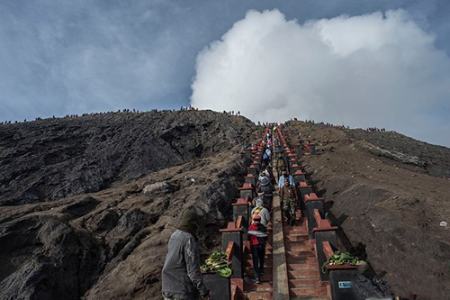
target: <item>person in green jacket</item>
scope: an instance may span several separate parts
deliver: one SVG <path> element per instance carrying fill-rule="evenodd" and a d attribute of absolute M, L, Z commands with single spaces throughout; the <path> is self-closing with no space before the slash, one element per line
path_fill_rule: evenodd
<path fill-rule="evenodd" d="M 290 185 L 290 184 L 289 180 L 285 180 L 283 186 L 280 191 L 280 196 L 285 219 L 286 217 L 287 224 L 291 225 L 292 227 L 295 223 L 296 215 L 296 191 L 294 186 Z"/>

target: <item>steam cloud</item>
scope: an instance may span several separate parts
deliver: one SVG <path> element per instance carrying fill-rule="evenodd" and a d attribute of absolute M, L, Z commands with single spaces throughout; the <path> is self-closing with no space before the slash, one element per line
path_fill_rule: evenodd
<path fill-rule="evenodd" d="M 249 11 L 244 19 L 237 22 L 220 40 L 214 42 L 200 52 L 197 58 L 196 75 L 192 88 L 191 104 L 195 107 L 220 111 L 238 111 L 256 121 L 282 121 L 294 117 L 324 121 L 356 127 L 382 127 L 399 131 L 423 140 L 450 146 L 450 59 L 445 53 L 434 46 L 434 37 L 416 25 L 405 11 L 397 10 L 352 17 L 342 16 L 330 19 L 315 20 L 300 24 L 295 20 L 288 20 L 277 10 L 263 12 Z"/>

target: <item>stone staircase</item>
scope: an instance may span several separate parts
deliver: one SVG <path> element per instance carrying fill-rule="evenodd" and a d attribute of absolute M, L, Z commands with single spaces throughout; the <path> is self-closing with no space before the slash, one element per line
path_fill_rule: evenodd
<path fill-rule="evenodd" d="M 312 241 L 308 237 L 308 233 L 305 218 L 297 218 L 296 226 L 291 226 L 284 224 L 284 230 L 286 257 L 288 272 L 289 291 L 290 299 L 312 299 L 321 300 L 330 299 L 328 288 L 328 283 L 321 281 L 316 257 Z"/>
<path fill-rule="evenodd" d="M 260 284 L 255 284 L 253 280 L 254 276 L 253 265 L 248 242 L 246 242 L 247 252 L 245 260 L 245 277 L 243 289 L 243 298 L 253 300 L 263 300 L 270 299 L 283 300 L 288 299 L 331 300 L 331 294 L 329 286 L 329 282 L 321 282 L 318 263 L 314 247 L 316 241 L 309 238 L 306 218 L 301 216 L 300 210 L 297 211 L 296 222 L 294 226 L 290 226 L 285 223 L 282 217 L 281 204 L 278 192 L 275 192 L 272 204 L 272 221 L 268 229 L 269 238 L 266 245 L 265 266 L 265 273 Z M 278 177 L 279 173 L 274 175 Z"/>

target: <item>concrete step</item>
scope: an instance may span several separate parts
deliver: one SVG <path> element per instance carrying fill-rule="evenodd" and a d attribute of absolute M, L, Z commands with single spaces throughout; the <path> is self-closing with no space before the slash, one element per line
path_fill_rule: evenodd
<path fill-rule="evenodd" d="M 295 235 L 300 236 L 304 236 L 308 235 L 308 231 L 306 229 L 298 228 L 295 226 L 291 227 L 284 227 L 284 232 L 286 236 Z"/>
<path fill-rule="evenodd" d="M 287 255 L 293 255 L 297 256 L 302 254 L 308 256 L 313 255 L 311 256 L 315 256 L 315 252 L 310 249 L 311 248 L 304 245 L 297 245 L 293 246 L 288 246 L 286 249 L 285 247 Z"/>
<path fill-rule="evenodd" d="M 272 297 L 272 293 L 270 292 L 250 292 L 246 294 L 246 299 L 251 300 L 269 300 L 273 299 Z"/>
<path fill-rule="evenodd" d="M 324 288 L 326 289 L 327 284 L 323 282 L 319 281 L 315 279 L 291 279 L 290 278 L 289 283 L 290 288 Z"/>
<path fill-rule="evenodd" d="M 316 270 L 288 270 L 288 278 L 291 279 L 315 279 L 319 281 L 320 281 L 320 275 L 318 271 Z"/>
<path fill-rule="evenodd" d="M 308 236 L 306 236 L 302 234 L 288 234 L 290 235 L 285 235 L 285 241 L 289 243 L 294 242 L 306 242 L 304 241 L 308 240 Z"/>
<path fill-rule="evenodd" d="M 317 261 L 315 257 L 311 255 L 288 255 L 286 259 L 288 264 L 306 264 L 317 265 Z"/>
<path fill-rule="evenodd" d="M 304 270 L 319 270 L 317 264 L 308 263 L 308 264 L 296 262 L 295 261 L 293 262 L 288 263 L 288 270 L 295 270 L 299 271 Z"/>
<path fill-rule="evenodd" d="M 293 296 L 302 297 L 300 296 L 306 297 L 304 296 L 313 297 L 328 297 L 328 293 L 326 287 L 321 287 L 319 288 L 291 288 L 289 292 L 290 295 Z"/>
<path fill-rule="evenodd" d="M 247 292 L 272 292 L 272 282 L 270 281 L 265 281 L 264 278 L 260 284 L 256 284 L 250 279 L 245 283 L 244 287 Z"/>
<path fill-rule="evenodd" d="M 303 272 L 303 271 L 306 272 L 313 271 L 318 273 L 319 275 L 319 270 L 317 264 L 313 265 L 314 264 L 298 264 L 292 263 L 294 264 L 289 264 L 288 269 L 288 271 Z"/>
<path fill-rule="evenodd" d="M 321 297 L 323 296 L 318 297 L 302 296 L 296 296 L 290 295 L 290 300 L 331 300 L 331 298 L 329 297 Z"/>
<path fill-rule="evenodd" d="M 317 263 L 318 265 L 316 258 L 313 256 L 288 256 L 287 259 L 287 263 L 290 264 L 302 264 L 314 266 L 318 266 Z"/>
<path fill-rule="evenodd" d="M 290 253 L 294 254 L 297 254 L 298 252 L 302 252 L 306 254 L 315 254 L 315 253 L 308 244 L 290 244 L 290 245 L 286 245 L 286 251 L 289 255 Z"/>

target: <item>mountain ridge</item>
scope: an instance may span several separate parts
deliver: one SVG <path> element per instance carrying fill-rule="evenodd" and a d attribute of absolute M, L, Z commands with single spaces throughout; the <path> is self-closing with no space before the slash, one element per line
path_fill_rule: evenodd
<path fill-rule="evenodd" d="M 144 113 L 123 112 L 41 120 L 25 123 L 0 125 L 0 243 L 5 246 L 0 249 L 0 298 L 47 299 L 143 299 L 160 297 L 160 271 L 166 249 L 166 244 L 180 211 L 194 205 L 207 224 L 199 234 L 202 253 L 220 244 L 216 233 L 231 215 L 231 200 L 239 196 L 236 187 L 242 184 L 245 170 L 243 149 L 256 141 L 255 134 L 262 135 L 261 128 L 244 117 L 209 111 L 188 110 Z M 420 142 L 396 133 L 347 129 L 322 123 L 289 121 L 284 125 L 289 142 L 299 154 L 303 152 L 302 143 L 313 142 L 317 149 L 317 155 L 299 155 L 318 194 L 326 199 L 335 223 L 343 228 L 349 247 L 365 246 L 364 253 L 380 278 L 386 280 L 397 294 L 434 295 L 436 299 L 448 291 L 449 274 L 441 262 L 450 260 L 450 237 L 447 229 L 438 225 L 450 215 L 449 194 L 450 149 Z M 399 270 L 393 267 L 401 259 L 400 253 L 409 254 Z M 427 287 L 420 279 L 421 273 L 434 281 Z"/>

